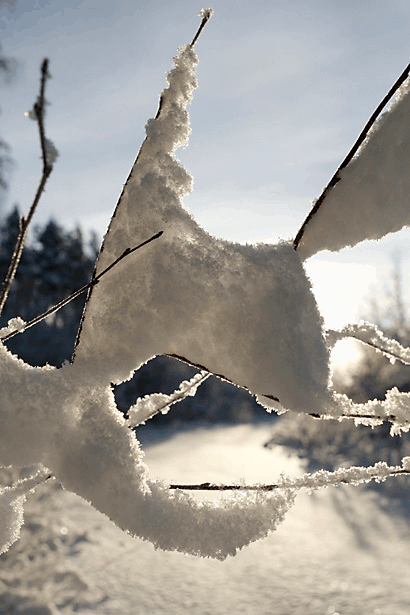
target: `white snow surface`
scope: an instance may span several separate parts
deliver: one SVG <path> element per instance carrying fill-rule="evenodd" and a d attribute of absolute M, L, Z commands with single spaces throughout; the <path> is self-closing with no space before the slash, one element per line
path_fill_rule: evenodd
<path fill-rule="evenodd" d="M 174 157 L 176 148 L 186 144 L 190 130 L 186 107 L 197 84 L 193 73 L 198 59 L 190 46 L 182 48 L 168 77 L 169 86 L 162 94 L 159 116 L 147 123 L 147 136 L 122 193 L 98 259 L 97 274 L 113 262 L 128 248 L 132 248 L 160 231 L 164 234 L 149 245 L 127 257 L 100 280 L 89 296 L 75 361 L 89 366 L 108 382 L 122 382 L 151 357 L 160 354 L 174 355 L 248 389 L 253 393 L 278 398 L 285 407 L 302 412 L 311 412 L 330 399 L 329 382 L 329 357 L 322 331 L 323 324 L 310 284 L 298 255 L 289 242 L 276 245 L 241 245 L 215 238 L 202 229 L 183 207 L 181 198 L 191 190 L 192 178 Z"/>
<path fill-rule="evenodd" d="M 243 550 L 235 558 L 220 562 L 154 550 L 151 545 L 126 535 L 74 494 L 57 488 L 55 481 L 50 481 L 28 496 L 26 519 L 20 542 L 13 545 L 0 564 L 0 604 L 4 611 L 20 615 L 50 615 L 93 612 L 99 615 L 181 615 L 223 615 L 227 613 L 264 615 L 409 615 L 410 531 L 408 520 L 397 515 L 394 506 L 376 494 L 356 487 L 329 488 L 312 495 L 300 493 L 293 508 L 277 531 L 266 539 Z M 168 481 L 201 482 L 208 479 L 217 482 L 232 482 L 242 477 L 248 482 L 277 480 L 283 470 L 291 476 L 303 474 L 302 463 L 280 446 L 268 451 L 262 444 L 270 438 L 270 426 L 241 426 L 198 430 L 178 434 L 162 442 L 146 447 L 146 459 L 153 477 L 165 476 Z"/>
<path fill-rule="evenodd" d="M 330 191 L 317 212 L 308 223 L 297 251 L 303 260 L 322 250 L 338 251 L 347 246 L 353 246 L 364 240 L 379 239 L 388 234 L 410 225 L 410 174 L 409 170 L 410 150 L 410 80 L 405 81 L 390 107 L 376 123 L 355 157 L 339 174 L 339 181 Z"/>

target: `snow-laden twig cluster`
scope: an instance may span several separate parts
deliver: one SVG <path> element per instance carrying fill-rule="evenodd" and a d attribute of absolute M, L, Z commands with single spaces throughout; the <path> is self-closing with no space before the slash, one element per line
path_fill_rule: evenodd
<path fill-rule="evenodd" d="M 0 333 L 0 466 L 36 466 L 31 479 L 0 492 L 1 524 L 0 551 L 5 551 L 18 536 L 25 494 L 39 481 L 53 475 L 67 489 L 83 497 L 125 531 L 153 543 L 157 548 L 222 559 L 276 528 L 294 502 L 298 489 L 362 482 L 410 472 L 409 458 L 403 459 L 403 467 L 378 464 L 370 468 L 350 468 L 331 473 L 321 472 L 296 479 L 284 478 L 273 486 L 221 486 L 225 494 L 213 502 L 197 500 L 184 491 L 193 486 L 171 485 L 151 478 L 143 459 L 143 454 L 132 428 L 195 392 L 210 373 L 251 391 L 268 410 L 291 411 L 340 420 L 347 418 L 373 425 L 389 419 L 394 434 L 410 428 L 410 395 L 391 390 L 384 402 L 374 401 L 359 405 L 332 391 L 328 347 L 341 337 L 354 336 L 390 355 L 408 362 L 409 352 L 386 338 L 370 324 L 325 334 L 322 319 L 301 259 L 324 249 L 337 250 L 362 240 L 381 236 L 410 223 L 407 163 L 410 147 L 410 132 L 407 121 L 410 97 L 405 82 L 396 102 L 345 167 L 314 219 L 306 225 L 296 251 L 292 242 L 243 246 L 211 237 L 183 208 L 183 198 L 192 188 L 192 178 L 174 156 L 178 147 L 187 145 L 190 128 L 186 108 L 197 85 L 195 74 L 197 59 L 193 46 L 213 11 L 206 9 L 200 12 L 201 24 L 191 44 L 180 48 L 160 99 L 158 113 L 146 124 L 146 137 L 118 202 L 90 283 L 73 295 L 88 289 L 88 298 L 72 362 L 59 369 L 49 366 L 34 368 L 9 352 L 3 342 L 43 318 L 27 324 L 15 317 Z M 127 421 L 117 408 L 110 384 L 126 381 L 145 362 L 157 354 L 166 354 L 196 365 L 201 371 L 170 395 L 156 394 L 143 398 L 130 408 Z M 41 141 L 45 171 L 40 187 L 48 177 L 55 154 L 43 132 Z M 43 118 L 44 90 L 31 115 Z M 360 223 L 352 222 L 358 199 L 364 204 Z M 48 74 L 44 63 L 42 87 Z M 350 224 L 338 224 L 340 215 Z M 385 173 L 378 173 L 381 162 Z"/>

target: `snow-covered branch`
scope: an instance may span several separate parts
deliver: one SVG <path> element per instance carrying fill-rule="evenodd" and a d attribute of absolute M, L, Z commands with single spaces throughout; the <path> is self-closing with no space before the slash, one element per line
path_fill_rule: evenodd
<path fill-rule="evenodd" d="M 339 341 L 346 338 L 351 338 L 356 339 L 364 344 L 369 346 L 380 352 L 393 361 L 398 360 L 407 365 L 410 365 L 410 348 L 405 348 L 397 341 L 386 336 L 380 331 L 376 325 L 368 322 L 362 322 L 358 324 L 352 324 L 346 325 L 341 331 L 329 330 L 326 333 L 327 342 L 330 349 Z"/>
<path fill-rule="evenodd" d="M 40 484 L 51 477 L 47 470 L 40 467 L 33 468 L 33 473 L 31 477 L 19 481 L 10 487 L 0 488 L 0 554 L 7 550 L 20 536 L 20 529 L 23 523 L 23 505 L 29 492 L 33 490 Z"/>
<path fill-rule="evenodd" d="M 404 70 L 372 114 L 351 149 L 342 162 L 327 185 L 318 199 L 314 201 L 313 207 L 304 221 L 294 240 L 294 249 L 297 250 L 301 242 L 307 226 L 313 217 L 319 210 L 329 193 L 340 180 L 340 172 L 350 163 L 365 141 L 383 110 L 399 89 L 408 77 L 410 72 L 410 64 L 408 64 Z"/>
<path fill-rule="evenodd" d="M 321 250 L 338 251 L 347 246 L 353 246 L 366 239 L 379 239 L 389 233 L 410 225 L 410 211 L 408 205 L 408 198 L 410 183 L 407 167 L 410 144 L 410 129 L 408 125 L 408 118 L 410 105 L 409 86 L 410 63 L 375 110 L 351 150 L 334 175 L 313 207 L 295 238 L 294 245 L 303 261 Z M 396 96 L 385 113 L 381 113 L 384 107 Z"/>
<path fill-rule="evenodd" d="M 191 43 L 191 44 L 192 49 L 195 45 L 203 29 L 209 20 L 212 16 L 214 12 L 213 9 L 209 8 L 207 9 L 203 9 L 199 12 L 198 16 L 202 19 L 201 23 Z"/>
<path fill-rule="evenodd" d="M 208 372 L 201 372 L 196 374 L 188 381 L 184 381 L 180 384 L 179 388 L 169 395 L 158 393 L 151 394 L 137 400 L 137 402 L 129 408 L 127 424 L 132 428 L 144 423 L 151 418 L 160 412 L 166 414 L 172 405 L 179 402 L 189 396 L 194 396 L 198 388 L 211 374 Z"/>
<path fill-rule="evenodd" d="M 300 477 L 294 479 L 286 477 L 282 477 L 277 483 L 269 484 L 259 484 L 251 485 L 239 483 L 240 484 L 215 484 L 208 482 L 197 484 L 170 484 L 168 488 L 172 489 L 202 491 L 263 491 L 268 492 L 284 488 L 299 489 L 304 489 L 310 492 L 316 491 L 327 487 L 345 484 L 357 485 L 375 480 L 377 482 L 383 481 L 390 477 L 410 474 L 410 457 L 406 457 L 402 459 L 402 466 L 389 466 L 383 462 L 379 462 L 373 466 L 367 467 L 359 467 L 341 468 L 333 472 L 323 470 L 313 473 L 307 473 Z"/>

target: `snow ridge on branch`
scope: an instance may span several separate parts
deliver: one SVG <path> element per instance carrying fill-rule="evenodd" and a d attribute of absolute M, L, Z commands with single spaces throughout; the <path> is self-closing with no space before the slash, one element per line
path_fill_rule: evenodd
<path fill-rule="evenodd" d="M 353 338 L 373 348 L 387 357 L 392 361 L 398 360 L 407 365 L 410 365 L 410 348 L 405 348 L 396 340 L 389 338 L 383 334 L 376 325 L 368 322 L 361 322 L 357 324 L 348 324 L 340 330 L 328 330 L 326 333 L 327 342 L 330 349 L 339 341 L 346 338 Z"/>
<path fill-rule="evenodd" d="M 194 396 L 198 388 L 211 374 L 208 372 L 203 371 L 196 374 L 188 381 L 184 381 L 180 384 L 179 388 L 169 395 L 158 393 L 151 394 L 138 399 L 135 404 L 130 407 L 128 411 L 128 418 L 127 423 L 130 428 L 136 427 L 141 424 L 145 424 L 145 421 L 151 418 L 160 412 L 166 414 L 172 405 L 181 401 L 188 396 Z"/>

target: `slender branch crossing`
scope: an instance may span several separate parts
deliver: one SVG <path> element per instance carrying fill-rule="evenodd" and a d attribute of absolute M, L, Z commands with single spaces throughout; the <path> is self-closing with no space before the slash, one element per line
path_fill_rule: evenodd
<path fill-rule="evenodd" d="M 132 248 L 128 248 L 114 261 L 101 272 L 93 278 L 90 282 L 79 289 L 45 312 L 26 323 L 24 328 L 12 331 L 4 336 L 0 337 L 0 341 L 4 342 L 10 339 L 16 335 L 37 324 L 63 307 L 75 299 L 87 290 L 95 286 L 105 274 L 117 265 L 123 259 L 154 240 L 160 237 L 164 231 L 160 231 L 149 239 Z"/>

